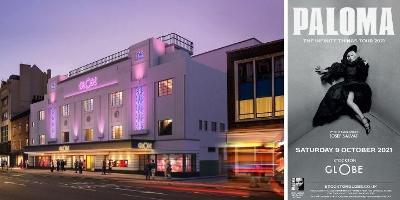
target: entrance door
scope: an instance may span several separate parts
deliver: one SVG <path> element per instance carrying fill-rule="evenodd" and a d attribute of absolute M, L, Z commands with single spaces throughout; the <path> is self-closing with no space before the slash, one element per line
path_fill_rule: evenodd
<path fill-rule="evenodd" d="M 86 170 L 90 171 L 94 171 L 94 156 L 88 156 L 90 155 L 86 156 L 86 161 L 85 166 L 86 164 Z"/>

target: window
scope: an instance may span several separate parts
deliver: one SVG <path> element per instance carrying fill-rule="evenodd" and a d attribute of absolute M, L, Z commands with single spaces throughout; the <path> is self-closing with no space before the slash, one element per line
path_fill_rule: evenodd
<path fill-rule="evenodd" d="M 116 93 L 112 93 L 110 94 L 111 100 L 111 106 L 113 107 L 117 107 L 122 105 L 122 92 L 114 92 Z"/>
<path fill-rule="evenodd" d="M 35 123 L 33 121 L 32 123 L 32 127 L 35 127 Z"/>
<path fill-rule="evenodd" d="M 203 121 L 201 120 L 199 120 L 199 130 L 202 130 L 203 125 L 202 127 L 203 124 Z"/>
<path fill-rule="evenodd" d="M 225 132 L 225 124 L 224 123 L 220 123 L 220 132 Z"/>
<path fill-rule="evenodd" d="M 164 120 L 160 120 L 158 123 L 159 130 L 159 134 L 160 136 L 167 135 L 172 135 L 172 119 L 166 119 Z"/>
<path fill-rule="evenodd" d="M 65 104 L 67 105 L 62 106 L 62 116 L 69 116 L 70 114 L 70 104 Z"/>
<path fill-rule="evenodd" d="M 239 120 L 248 119 L 274 117 L 283 116 L 284 82 L 284 78 L 283 55 L 279 55 L 260 59 L 254 59 L 250 61 L 242 62 L 237 64 L 237 82 L 239 106 L 238 107 L 238 114 Z"/>
<path fill-rule="evenodd" d="M 172 79 L 168 79 L 168 80 L 159 81 L 158 84 L 158 96 L 162 96 L 171 95 L 172 93 Z"/>
<path fill-rule="evenodd" d="M 208 147 L 208 152 L 216 152 L 216 148 L 214 147 Z"/>
<path fill-rule="evenodd" d="M 204 130 L 207 131 L 208 129 L 208 121 L 204 121 Z"/>
<path fill-rule="evenodd" d="M 211 127 L 212 125 L 211 130 L 214 132 L 218 131 L 217 130 L 217 123 L 215 122 L 211 122 Z"/>
<path fill-rule="evenodd" d="M 254 92 L 254 83 L 253 79 L 254 77 L 253 66 L 253 62 L 252 61 L 250 62 L 240 63 L 238 66 L 238 82 L 239 86 L 238 89 L 239 105 L 240 119 L 253 118 L 254 118 L 253 104 Z"/>
<path fill-rule="evenodd" d="M 68 143 L 69 141 L 69 132 L 63 132 L 62 136 L 63 140 L 64 143 Z"/>
<path fill-rule="evenodd" d="M 25 126 L 25 132 L 29 132 L 29 123 L 26 123 Z"/>
<path fill-rule="evenodd" d="M 283 56 L 278 56 L 274 58 L 274 67 L 275 71 L 274 72 L 274 82 L 275 110 L 275 116 L 283 116 L 284 114 L 284 64 L 284 60 Z"/>
<path fill-rule="evenodd" d="M 183 166 L 184 160 L 183 162 L 184 156 L 183 158 L 184 154 L 158 154 L 156 157 L 157 169 L 158 171 L 162 171 L 165 169 L 164 164 L 165 164 L 165 160 L 169 160 L 171 167 L 172 172 L 183 172 Z"/>
<path fill-rule="evenodd" d="M 122 127 L 123 126 L 112 126 L 112 139 L 121 139 L 122 137 L 123 132 Z"/>
<path fill-rule="evenodd" d="M 32 139 L 31 144 L 35 144 L 35 139 Z"/>
<path fill-rule="evenodd" d="M 83 101 L 83 108 L 85 112 L 89 112 L 93 111 L 93 97 L 92 99 L 88 99 Z"/>
<path fill-rule="evenodd" d="M 43 110 L 41 111 L 39 111 L 39 120 L 41 121 L 45 119 L 45 111 Z"/>
<path fill-rule="evenodd" d="M 1 129 L 1 142 L 7 142 L 8 140 L 8 125 L 4 126 L 2 126 Z"/>
<path fill-rule="evenodd" d="M 85 129 L 85 141 L 92 141 L 93 140 L 94 130 L 92 129 Z"/>
<path fill-rule="evenodd" d="M 39 137 L 39 143 L 40 145 L 44 145 L 46 142 L 46 138 L 44 134 L 41 134 Z"/>
<path fill-rule="evenodd" d="M 185 164 L 186 162 L 185 168 L 185 172 L 194 172 L 196 169 L 196 154 L 184 154 L 185 162 L 186 160 Z"/>
<path fill-rule="evenodd" d="M 4 112 L 2 115 L 2 121 L 6 121 L 8 118 L 8 112 Z"/>
<path fill-rule="evenodd" d="M 25 143 L 26 141 L 25 145 L 28 146 L 29 144 L 29 139 L 27 137 L 26 139 Z"/>

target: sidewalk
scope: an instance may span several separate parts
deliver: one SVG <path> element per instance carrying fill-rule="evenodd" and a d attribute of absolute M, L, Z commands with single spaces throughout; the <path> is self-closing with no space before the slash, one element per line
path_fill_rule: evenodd
<path fill-rule="evenodd" d="M 166 179 L 160 176 L 156 176 L 154 180 L 145 180 L 145 175 L 135 174 L 131 174 L 113 173 L 105 175 L 102 175 L 101 172 L 95 172 L 85 171 L 81 174 L 75 172 L 71 170 L 61 172 L 54 171 L 53 173 L 46 169 L 26 169 L 14 168 L 11 172 L 19 173 L 44 174 L 58 176 L 86 177 L 90 178 L 103 179 L 108 179 L 120 181 L 124 182 L 128 182 L 148 184 L 159 185 L 172 185 L 175 187 L 180 185 L 185 186 L 204 188 L 223 189 L 243 190 L 255 192 L 280 192 L 280 188 L 279 184 L 272 180 L 268 183 L 261 183 L 259 188 L 251 188 L 249 183 L 247 182 L 232 181 L 227 179 L 225 176 L 203 177 L 177 178 Z"/>

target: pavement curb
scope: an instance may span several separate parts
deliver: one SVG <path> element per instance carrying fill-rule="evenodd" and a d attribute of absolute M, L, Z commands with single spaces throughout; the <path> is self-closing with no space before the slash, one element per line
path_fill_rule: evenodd
<path fill-rule="evenodd" d="M 75 174 L 74 171 L 68 170 L 64 172 L 56 172 L 51 173 L 50 171 L 39 169 L 22 169 L 14 169 L 7 172 L 21 173 L 40 174 L 56 175 L 63 176 L 77 177 L 88 178 L 103 179 L 107 179 L 121 181 L 139 181 L 146 184 L 154 184 L 173 185 L 177 185 L 182 184 L 189 185 L 193 187 L 198 187 L 218 189 L 230 189 L 246 191 L 257 192 L 276 192 L 268 188 L 264 189 L 260 188 L 255 188 L 236 186 L 232 186 L 220 184 L 216 184 L 210 183 L 210 184 L 190 182 L 190 180 L 196 180 L 216 178 L 222 178 L 227 176 L 213 176 L 201 177 L 179 178 L 174 178 L 167 180 L 159 177 L 154 180 L 146 180 L 142 178 L 132 176 L 128 176 L 131 174 L 114 173 L 106 175 L 94 174 L 96 172 L 85 172 L 82 174 Z"/>

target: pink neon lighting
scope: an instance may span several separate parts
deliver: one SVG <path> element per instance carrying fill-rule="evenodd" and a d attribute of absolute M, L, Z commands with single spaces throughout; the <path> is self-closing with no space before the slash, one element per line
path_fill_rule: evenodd
<path fill-rule="evenodd" d="M 103 135 L 104 131 L 104 127 L 105 125 L 104 118 L 103 120 L 100 116 L 98 122 L 98 129 L 100 134 Z"/>
<path fill-rule="evenodd" d="M 157 53 L 161 54 L 161 55 L 165 53 L 165 46 L 163 42 L 161 41 L 156 41 L 154 44 L 155 49 Z"/>
<path fill-rule="evenodd" d="M 144 77 L 145 73 L 145 64 L 143 63 L 141 63 L 134 66 L 134 71 L 135 75 L 134 75 L 136 80 L 140 80 Z"/>
<path fill-rule="evenodd" d="M 105 87 L 113 85 L 118 83 L 118 81 L 113 81 L 108 83 L 107 83 L 99 85 L 98 85 L 95 87 L 93 87 L 89 89 L 77 92 L 74 92 L 70 94 L 64 96 L 64 98 L 66 98 L 80 94 L 90 91 Z"/>
<path fill-rule="evenodd" d="M 73 132 L 76 138 L 78 135 L 78 124 L 76 123 L 74 123 L 73 128 Z"/>
<path fill-rule="evenodd" d="M 97 77 L 88 77 L 85 81 L 81 81 L 79 84 L 79 90 L 86 90 L 91 88 L 97 86 Z"/>
<path fill-rule="evenodd" d="M 56 93 L 54 92 L 50 92 L 49 95 L 50 99 L 50 103 L 53 104 L 55 102 L 56 98 Z"/>

